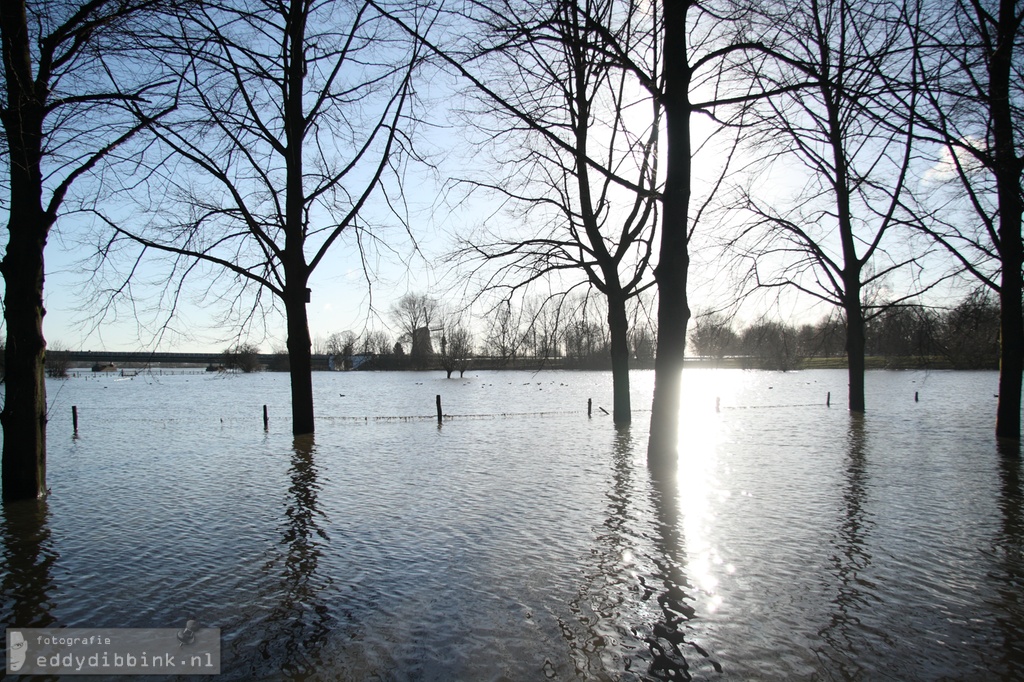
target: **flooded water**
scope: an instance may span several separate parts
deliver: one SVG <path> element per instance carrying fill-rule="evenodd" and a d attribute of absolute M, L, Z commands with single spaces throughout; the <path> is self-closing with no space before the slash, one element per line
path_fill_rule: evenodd
<path fill-rule="evenodd" d="M 654 474 L 646 467 L 646 412 L 638 411 L 634 428 L 616 430 L 600 408 L 611 409 L 610 377 L 600 372 L 472 372 L 460 381 L 435 373 L 316 373 L 316 438 L 292 440 L 286 375 L 90 377 L 50 383 L 48 501 L 7 506 L 0 521 L 0 619 L 7 627 L 180 627 L 188 613 L 221 630 L 223 680 L 360 680 L 717 679 L 726 680 L 1007 680 L 1024 678 L 1024 522 L 1020 460 L 998 449 L 993 436 L 995 373 L 869 372 L 867 417 L 855 419 L 844 409 L 846 373 L 826 370 L 788 373 L 687 369 L 679 466 L 674 475 Z M 652 376 L 634 373 L 634 407 L 649 408 Z M 440 428 L 433 417 L 436 393 L 451 416 Z M 79 435 L 72 435 L 71 405 L 79 407 Z M 263 430 L 262 405 L 269 405 L 270 429 Z"/>

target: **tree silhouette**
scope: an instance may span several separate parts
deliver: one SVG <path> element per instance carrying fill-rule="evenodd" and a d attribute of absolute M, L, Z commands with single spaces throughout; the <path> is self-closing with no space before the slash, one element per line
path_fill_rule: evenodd
<path fill-rule="evenodd" d="M 173 255 L 174 276 L 184 280 L 198 262 L 208 265 L 231 286 L 254 287 L 252 310 L 244 318 L 251 321 L 267 292 L 283 306 L 286 320 L 294 434 L 314 432 L 310 337 L 306 304 L 312 299 L 308 279 L 345 235 L 352 234 L 356 246 L 373 237 L 366 214 L 370 197 L 383 192 L 384 178 L 408 153 L 413 76 L 420 61 L 416 46 L 388 34 L 388 26 L 368 3 L 334 4 L 287 0 L 279 3 L 207 4 L 180 17 L 180 33 L 166 36 L 165 60 L 182 66 L 183 90 L 181 107 L 174 121 L 154 126 L 162 147 L 172 158 L 149 183 L 146 197 L 166 197 L 149 207 L 151 222 L 142 229 L 129 228 L 104 215 L 119 239 L 129 239 L 145 248 Z"/>
<path fill-rule="evenodd" d="M 7 336 L 5 351 L 5 402 L 0 417 L 4 433 L 2 476 L 4 501 L 40 497 L 46 490 L 46 407 L 44 372 L 45 341 L 42 331 L 45 245 L 72 188 L 108 162 L 113 152 L 166 113 L 173 103 L 157 94 L 166 83 L 138 63 L 143 52 L 132 31 L 144 23 L 159 24 L 159 11 L 170 3 L 153 0 L 90 0 L 86 2 L 33 2 L 6 0 L 0 4 L 0 33 L 3 61 L 3 99 L 0 116 L 4 131 L 3 150 L 7 163 L 5 182 L 8 198 L 8 242 L 0 270 L 5 280 L 4 313 Z"/>
<path fill-rule="evenodd" d="M 904 27 L 895 19 L 898 7 L 836 0 L 808 0 L 782 6 L 769 3 L 752 16 L 777 34 L 778 50 L 786 50 L 788 60 L 751 74 L 762 90 L 779 90 L 779 94 L 752 106 L 747 119 L 752 126 L 748 134 L 763 165 L 759 177 L 778 174 L 783 163 L 789 176 L 803 172 L 806 179 L 793 199 L 781 198 L 777 186 L 770 185 L 771 197 L 763 198 L 746 188 L 739 203 L 750 216 L 750 226 L 731 243 L 741 248 L 749 264 L 749 282 L 760 288 L 792 287 L 841 309 L 846 326 L 846 345 L 849 374 L 849 410 L 864 412 L 865 322 L 880 311 L 868 293 L 887 277 L 904 272 L 908 281 L 914 281 L 918 252 L 886 246 L 905 219 L 904 196 L 910 168 L 915 158 L 913 124 L 894 128 L 883 120 L 899 103 L 911 112 L 916 100 L 917 67 L 907 48 L 911 42 Z M 897 101 L 886 87 L 887 77 L 902 72 L 911 90 L 907 101 Z M 786 84 L 808 83 L 805 88 L 787 89 Z"/>
<path fill-rule="evenodd" d="M 621 41 L 640 42 L 650 37 L 641 30 L 640 8 L 610 0 L 551 0 L 541 3 L 480 2 L 468 19 L 484 33 L 469 54 L 476 73 L 489 73 L 485 88 L 474 87 L 481 109 L 470 114 L 470 124 L 497 132 L 499 158 L 508 173 L 494 182 L 466 178 L 460 181 L 495 193 L 515 211 L 513 224 L 523 228 L 501 225 L 500 232 L 465 236 L 461 253 L 465 259 L 499 271 L 485 276 L 484 290 L 505 292 L 505 296 L 539 281 L 549 287 L 561 277 L 570 291 L 582 281 L 606 298 L 613 380 L 613 420 L 623 425 L 631 420 L 629 377 L 630 351 L 627 303 L 652 285 L 649 269 L 657 204 L 657 149 L 660 109 L 647 92 L 636 86 L 626 71 L 607 58 L 606 40 L 609 33 Z"/>
<path fill-rule="evenodd" d="M 1024 83 L 1020 76 L 1024 63 L 1024 7 L 1013 1 L 958 0 L 948 4 L 913 3 L 904 21 L 916 29 L 914 46 L 920 72 L 926 76 L 919 88 L 921 95 L 913 119 L 919 140 L 940 146 L 944 154 L 939 167 L 932 167 L 933 189 L 937 175 L 952 177 L 952 195 L 933 191 L 927 203 L 932 221 L 921 228 L 953 254 L 974 277 L 998 294 L 1000 305 L 999 398 L 995 431 L 997 437 L 1020 440 L 1021 391 L 1024 368 L 1024 274 L 1024 242 L 1021 235 L 1024 204 L 1021 188 L 1024 175 Z M 891 88 L 909 98 L 915 90 L 894 77 Z"/>

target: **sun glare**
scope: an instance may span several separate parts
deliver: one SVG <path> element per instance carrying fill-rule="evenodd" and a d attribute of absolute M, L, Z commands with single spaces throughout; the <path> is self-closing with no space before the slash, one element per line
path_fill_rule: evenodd
<path fill-rule="evenodd" d="M 723 412 L 732 405 L 738 389 L 737 380 L 742 378 L 738 373 L 713 370 L 688 371 L 682 395 L 680 419 L 678 485 L 684 537 L 686 542 L 687 574 L 697 592 L 698 610 L 713 614 L 724 603 L 724 597 L 719 591 L 720 576 L 735 573 L 735 567 L 722 556 L 715 542 L 716 509 L 731 496 L 731 491 L 722 487 L 718 473 L 721 467 L 720 453 L 726 434 Z"/>

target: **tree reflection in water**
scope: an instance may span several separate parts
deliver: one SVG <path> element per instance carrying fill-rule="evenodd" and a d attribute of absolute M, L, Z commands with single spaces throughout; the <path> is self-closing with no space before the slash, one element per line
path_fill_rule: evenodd
<path fill-rule="evenodd" d="M 721 673 L 721 666 L 693 641 L 687 641 L 687 627 L 695 615 L 687 577 L 676 465 L 661 459 L 649 463 L 648 478 L 637 465 L 639 449 L 629 426 L 617 426 L 612 451 L 612 465 L 607 510 L 593 553 L 592 565 L 569 608 L 573 618 L 558 621 L 569 647 L 577 677 L 601 677 L 616 673 L 623 679 L 692 679 L 686 654 L 696 652 L 705 666 Z"/>
<path fill-rule="evenodd" d="M 875 523 L 866 509 L 867 493 L 870 486 L 866 453 L 868 449 L 864 414 L 850 413 L 846 445 L 847 453 L 840 494 L 841 506 L 838 527 L 834 537 L 831 561 L 838 584 L 828 624 L 817 634 L 829 647 L 819 649 L 818 653 L 823 661 L 830 661 L 837 667 L 836 674 L 843 679 L 857 679 L 867 672 L 849 653 L 857 650 L 857 641 L 863 625 L 860 613 L 865 604 L 870 585 L 865 589 L 864 577 L 872 564 L 872 557 L 867 548 L 867 541 Z"/>
<path fill-rule="evenodd" d="M 323 528 L 323 512 L 319 509 L 318 495 L 321 488 L 315 456 L 316 448 L 313 435 L 295 437 L 292 449 L 290 479 L 281 544 L 284 553 L 271 560 L 264 568 L 265 573 L 272 574 L 279 571 L 281 576 L 280 591 L 272 597 L 277 602 L 260 629 L 267 635 L 258 648 L 262 661 L 254 662 L 258 670 L 276 669 L 284 679 L 306 679 L 321 667 L 320 653 L 334 625 L 332 615 L 324 599 L 332 582 L 329 577 L 321 575 L 320 564 L 323 554 L 322 544 L 330 540 Z"/>
<path fill-rule="evenodd" d="M 656 551 L 652 558 L 656 569 L 651 581 L 643 583 L 648 594 L 655 594 L 661 618 L 654 622 L 645 639 L 652 658 L 647 674 L 657 679 L 690 679 L 689 667 L 683 651 L 685 647 L 691 648 L 706 659 L 709 654 L 693 642 L 686 642 L 685 626 L 695 615 L 694 609 L 686 602 L 693 601 L 687 591 L 690 587 L 685 571 L 686 561 L 683 535 L 681 531 L 681 519 L 677 462 L 670 458 L 649 459 L 652 503 L 656 514 L 657 527 L 653 539 Z M 719 664 L 712 660 L 715 671 L 722 672 Z"/>
<path fill-rule="evenodd" d="M 1013 616 L 1024 611 L 1024 517 L 1024 493 L 1021 486 L 1021 447 L 1019 442 L 1009 441 L 999 441 L 998 448 L 1000 483 L 999 507 L 1001 514 L 1001 529 L 995 540 L 996 562 L 991 574 L 1000 603 L 995 605 L 995 611 L 1006 615 L 997 619 L 1002 632 L 1002 641 L 999 650 L 1002 659 L 999 666 L 1005 679 L 1024 679 L 1024 630 L 1021 626 L 1021 619 Z"/>
<path fill-rule="evenodd" d="M 606 494 L 608 500 L 607 513 L 598 532 L 597 545 L 593 551 L 593 563 L 575 597 L 568 604 L 572 619 L 558 618 L 558 624 L 569 647 L 575 675 L 586 677 L 600 676 L 608 670 L 629 670 L 632 665 L 629 647 L 619 648 L 615 643 L 630 636 L 617 630 L 623 622 L 637 621 L 636 613 L 632 613 L 635 588 L 630 570 L 637 539 L 635 535 L 637 482 L 633 466 L 633 446 L 629 424 L 616 427 L 612 452 L 611 486 Z"/>
<path fill-rule="evenodd" d="M 0 513 L 0 533 L 3 541 L 1 591 L 2 589 L 0 620 L 8 627 L 48 627 L 54 625 L 55 619 L 51 614 L 54 608 L 50 595 L 54 589 L 52 571 L 58 556 L 52 545 L 49 521 L 49 511 L 45 499 L 5 504 Z"/>

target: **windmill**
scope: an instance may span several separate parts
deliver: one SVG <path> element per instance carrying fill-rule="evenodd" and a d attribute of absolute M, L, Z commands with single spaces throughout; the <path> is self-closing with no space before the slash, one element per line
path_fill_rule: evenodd
<path fill-rule="evenodd" d="M 429 326 L 430 322 L 430 312 L 424 307 L 423 314 L 424 326 L 416 328 L 413 333 L 411 355 L 419 357 L 426 357 L 434 355 L 432 340 L 432 334 L 442 332 L 441 343 L 441 351 L 444 352 L 446 340 L 443 334 L 444 330 L 443 326 L 433 328 Z"/>

